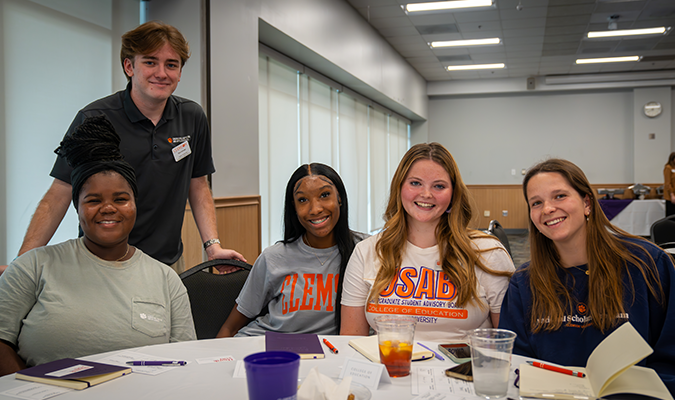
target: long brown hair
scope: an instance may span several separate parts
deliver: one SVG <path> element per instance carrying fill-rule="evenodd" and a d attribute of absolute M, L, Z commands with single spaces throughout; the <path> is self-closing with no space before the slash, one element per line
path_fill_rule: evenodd
<path fill-rule="evenodd" d="M 664 299 L 664 294 L 654 261 L 645 249 L 626 240 L 628 238 L 643 240 L 620 229 L 611 224 L 601 209 L 588 180 L 582 170 L 570 161 L 559 159 L 549 159 L 534 166 L 528 171 L 523 183 L 523 192 L 530 212 L 527 189 L 530 179 L 541 173 L 556 173 L 561 175 L 582 198 L 589 197 L 591 210 L 586 222 L 586 251 L 588 256 L 589 284 L 588 309 L 594 326 L 604 332 L 617 324 L 616 316 L 625 312 L 623 279 L 626 275 L 630 281 L 630 289 L 635 290 L 628 269 L 633 266 L 639 270 L 648 286 L 652 295 L 660 301 Z M 531 261 L 527 269 L 530 275 L 530 286 L 533 301 L 530 319 L 531 330 L 534 332 L 558 330 L 562 325 L 564 315 L 572 309 L 572 300 L 569 292 L 557 273 L 564 268 L 554 242 L 538 231 L 530 217 L 529 230 Z M 642 251 L 647 256 L 647 264 L 628 250 Z"/>
<path fill-rule="evenodd" d="M 442 166 L 448 173 L 452 184 L 453 190 L 449 213 L 444 214 L 436 228 L 436 237 L 442 262 L 442 269 L 457 288 L 456 304 L 461 307 L 477 298 L 477 281 L 474 265 L 482 270 L 495 275 L 511 277 L 511 272 L 490 270 L 481 260 L 480 253 L 502 247 L 479 250 L 472 245 L 471 240 L 478 237 L 493 238 L 489 235 L 467 228 L 473 214 L 468 190 L 462 180 L 457 166 L 452 156 L 445 147 L 437 143 L 415 144 L 403 157 L 392 179 L 388 204 L 384 215 L 385 223 L 383 231 L 376 245 L 376 249 L 381 266 L 368 299 L 369 302 L 377 302 L 379 295 L 395 277 L 399 268 L 408 236 L 406 220 L 406 212 L 401 201 L 401 187 L 412 165 L 419 160 L 431 160 Z M 482 309 L 488 305 L 479 303 Z"/>
<path fill-rule="evenodd" d="M 670 167 L 675 167 L 675 152 L 671 152 L 668 158 L 667 166 L 668 165 L 672 166 Z"/>

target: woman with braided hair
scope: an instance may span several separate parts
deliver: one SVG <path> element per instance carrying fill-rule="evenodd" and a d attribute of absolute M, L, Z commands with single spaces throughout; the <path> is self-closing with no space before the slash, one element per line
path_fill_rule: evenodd
<path fill-rule="evenodd" d="M 24 368 L 63 358 L 74 358 L 97 353 L 147 345 L 196 339 L 187 293 L 178 276 L 167 266 L 153 259 L 128 243 L 128 236 L 135 223 L 137 187 L 134 170 L 122 157 L 119 150 L 120 140 L 111 124 L 104 116 L 87 118 L 72 135 L 65 137 L 56 153 L 65 158 L 74 169 L 71 175 L 73 201 L 84 236 L 55 245 L 34 249 L 17 258 L 0 277 L 0 353 L 0 377 Z"/>

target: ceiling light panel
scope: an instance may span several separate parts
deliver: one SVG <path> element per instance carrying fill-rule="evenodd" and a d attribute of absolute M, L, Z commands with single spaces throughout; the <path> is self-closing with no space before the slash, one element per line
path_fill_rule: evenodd
<path fill-rule="evenodd" d="M 505 63 L 497 63 L 495 64 L 484 64 L 464 65 L 460 65 L 448 66 L 445 68 L 449 71 L 458 71 L 469 70 L 492 69 L 500 69 L 505 68 Z"/>
<path fill-rule="evenodd" d="M 576 59 L 576 64 L 586 64 L 603 63 L 626 62 L 635 62 L 639 60 L 639 56 L 628 56 L 624 57 L 616 57 L 602 58 L 580 59 Z"/>
<path fill-rule="evenodd" d="M 434 11 L 441 10 L 446 10 L 466 8 L 484 7 L 488 7 L 492 6 L 492 0 L 455 0 L 453 1 L 432 2 L 426 3 L 413 3 L 405 5 L 405 10 L 408 12 Z"/>
<path fill-rule="evenodd" d="M 500 38 L 487 38 L 483 39 L 458 40 L 448 41 L 439 41 L 431 42 L 430 46 L 434 48 L 447 47 L 465 47 L 469 46 L 492 45 L 496 45 L 501 43 Z"/>
<path fill-rule="evenodd" d="M 592 39 L 593 38 L 617 37 L 622 36 L 650 35 L 665 34 L 671 27 L 654 27 L 656 28 L 634 29 L 618 30 L 598 31 L 594 31 L 588 32 L 587 37 Z"/>

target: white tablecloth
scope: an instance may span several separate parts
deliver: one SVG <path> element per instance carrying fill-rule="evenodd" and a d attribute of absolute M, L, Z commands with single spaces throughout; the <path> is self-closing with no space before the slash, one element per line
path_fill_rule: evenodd
<path fill-rule="evenodd" d="M 665 200 L 661 199 L 649 199 L 645 200 L 634 200 L 623 210 L 611 220 L 612 224 L 634 235 L 643 236 L 650 236 L 650 229 L 652 224 L 658 220 L 665 217 Z"/>
<path fill-rule="evenodd" d="M 174 360 L 188 360 L 190 364 L 183 367 L 168 367 L 170 371 L 154 376 L 135 373 L 80 391 L 72 391 L 54 398 L 55 400 L 88 399 L 104 400 L 109 399 L 159 399 L 163 400 L 210 399 L 248 399 L 246 379 L 233 378 L 235 362 L 227 362 L 204 364 L 197 364 L 196 359 L 221 356 L 231 356 L 240 361 L 247 355 L 265 350 L 264 337 L 205 340 L 159 345 L 130 349 L 132 351 Z M 319 372 L 337 380 L 346 357 L 367 359 L 348 345 L 349 336 L 326 336 L 337 348 L 340 354 L 334 355 L 325 348 L 326 358 L 315 360 L 301 360 L 299 377 L 304 378 L 313 367 L 318 367 Z M 407 377 L 392 379 L 392 383 L 381 383 L 379 389 L 372 392 L 372 400 L 414 399 L 411 389 L 411 376 Z M 16 380 L 13 374 L 0 378 L 0 393 L 19 386 L 29 384 L 25 381 Z M 455 365 L 446 358 L 446 362 L 435 359 L 414 362 L 412 366 L 442 366 L 448 368 Z M 518 390 L 510 383 L 509 397 L 518 398 Z M 95 361 L 101 359 L 113 353 L 106 353 L 85 358 Z M 512 364 L 517 366 L 525 359 L 514 355 Z M 17 399 L 0 394 L 0 400 Z M 435 350 L 438 344 L 423 342 Z"/>

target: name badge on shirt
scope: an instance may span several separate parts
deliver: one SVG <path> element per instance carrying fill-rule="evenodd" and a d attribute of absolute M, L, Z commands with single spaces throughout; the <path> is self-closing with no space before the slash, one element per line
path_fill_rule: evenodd
<path fill-rule="evenodd" d="M 184 158 L 191 154 L 191 150 L 189 144 L 190 143 L 186 141 L 173 148 L 172 151 L 175 161 L 178 162 Z"/>

